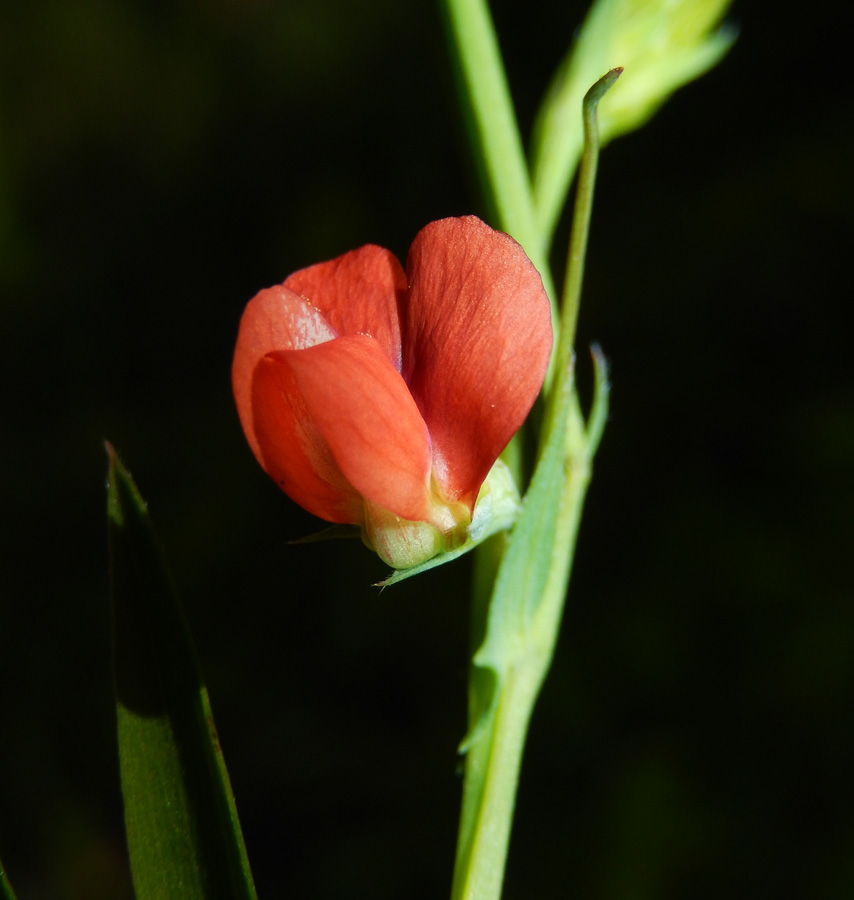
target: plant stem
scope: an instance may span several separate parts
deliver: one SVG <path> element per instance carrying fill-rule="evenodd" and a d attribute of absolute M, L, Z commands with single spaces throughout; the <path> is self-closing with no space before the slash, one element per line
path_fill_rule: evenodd
<path fill-rule="evenodd" d="M 540 682 L 530 667 L 523 667 L 504 682 L 484 736 L 469 750 L 466 759 L 465 778 L 467 786 L 479 781 L 479 791 L 466 791 L 464 795 L 464 817 L 468 803 L 473 827 L 468 833 L 468 843 L 461 835 L 452 889 L 452 900 L 498 900 L 501 895 L 507 849 L 514 811 L 516 791 L 527 729 Z"/>
<path fill-rule="evenodd" d="M 584 145 L 580 162 L 568 256 L 561 307 L 561 330 L 556 361 L 558 372 L 569 364 L 574 346 L 587 246 L 592 212 L 593 196 L 599 156 L 599 134 L 596 109 L 600 100 L 615 82 L 622 72 L 622 67 L 611 70 L 591 87 L 584 98 L 582 106 L 584 133 Z"/>
<path fill-rule="evenodd" d="M 470 670 L 470 727 L 474 728 L 487 696 L 495 699 L 467 752 L 460 831 L 451 900 L 500 900 L 518 783 L 527 731 L 536 700 L 549 669 L 559 631 L 583 504 L 590 478 L 594 442 L 588 437 L 574 391 L 563 406 L 566 422 L 560 433 L 566 477 L 556 502 L 561 509 L 549 538 L 551 563 L 532 626 L 524 637 L 520 635 L 521 652 L 509 654 L 500 676 L 478 665 L 477 655 Z M 607 410 L 607 385 L 602 367 L 598 368 L 594 417 L 603 421 Z M 475 609 L 475 630 L 483 632 L 486 609 Z M 572 391 L 566 382 L 563 391 Z"/>
<path fill-rule="evenodd" d="M 556 295 L 551 279 L 545 245 L 536 226 L 527 163 L 494 27 L 486 0 L 441 0 L 452 58 L 460 85 L 476 163 L 488 203 L 493 207 L 498 226 L 520 243 L 541 275 L 554 310 Z"/>
<path fill-rule="evenodd" d="M 614 69 L 589 90 L 584 103 L 585 143 L 576 202 L 564 302 L 569 304 L 561 332 L 554 390 L 550 394 L 542 435 L 541 452 L 522 515 L 512 535 L 508 552 L 503 557 L 489 605 L 483 603 L 483 582 L 477 585 L 474 598 L 474 634 L 485 636 L 470 668 L 469 729 L 462 810 L 451 900 L 500 900 L 522 757 L 532 711 L 552 659 L 562 616 L 576 539 L 593 458 L 607 413 L 607 377 L 601 355 L 596 355 L 596 388 L 590 422 L 586 427 L 573 383 L 572 352 L 598 153 L 595 105 L 620 73 Z"/>

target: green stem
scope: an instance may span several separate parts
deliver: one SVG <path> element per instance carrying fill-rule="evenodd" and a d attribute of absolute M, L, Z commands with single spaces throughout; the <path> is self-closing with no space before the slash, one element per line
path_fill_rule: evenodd
<path fill-rule="evenodd" d="M 577 396 L 573 390 L 563 408 L 567 423 L 562 431 L 566 477 L 557 502 L 561 511 L 549 536 L 551 564 L 530 631 L 521 641 L 524 649 L 507 660 L 501 677 L 474 662 L 471 669 L 470 727 L 474 728 L 485 704 L 484 697 L 495 697 L 485 722 L 479 725 L 466 755 L 463 804 L 451 900 L 500 900 L 523 752 L 531 715 L 541 687 L 550 667 L 562 616 L 576 540 L 595 447 L 577 404 Z M 604 367 L 598 367 L 593 419 L 603 422 L 607 412 L 607 384 L 604 380 Z M 484 610 L 475 610 L 476 626 L 483 630 Z M 564 392 L 572 390 L 565 382 Z"/>
<path fill-rule="evenodd" d="M 528 724 L 541 681 L 530 666 L 524 666 L 503 682 L 496 704 L 486 728 L 486 734 L 471 747 L 466 757 L 465 780 L 467 785 L 478 782 L 478 791 L 464 791 L 463 818 L 467 812 L 473 826 L 464 835 L 461 831 L 452 890 L 452 900 L 498 900 L 501 895 L 506 857 L 515 803 L 516 791 Z"/>
<path fill-rule="evenodd" d="M 572 352 L 598 153 L 595 107 L 600 98 L 620 73 L 614 70 L 594 86 L 584 100 L 585 149 L 581 167 L 585 180 L 577 192 L 573 228 L 583 233 L 572 238 L 565 302 L 570 302 L 569 323 L 562 328 L 555 387 L 549 399 L 540 458 L 523 511 L 501 565 L 488 609 L 483 602 L 482 583 L 475 595 L 474 631 L 485 636 L 470 669 L 469 731 L 461 818 L 451 900 L 500 900 L 523 751 L 533 707 L 551 663 L 561 621 L 577 535 L 593 457 L 606 419 L 608 389 L 604 362 L 596 352 L 596 386 L 589 424 L 585 424 L 573 383 Z"/>
<path fill-rule="evenodd" d="M 554 310 L 556 295 L 551 280 L 546 247 L 536 226 L 527 163 L 494 27 L 486 0 L 441 0 L 452 57 L 464 100 L 474 156 L 488 201 L 495 211 L 498 227 L 509 234 L 522 245 L 534 265 L 540 273 Z"/>
<path fill-rule="evenodd" d="M 580 163 L 568 256 L 561 307 L 561 330 L 557 354 L 557 370 L 561 371 L 569 364 L 574 346 L 584 269 L 584 264 L 589 235 L 594 189 L 598 165 L 599 147 L 599 133 L 596 109 L 600 100 L 615 82 L 622 72 L 622 67 L 611 70 L 590 88 L 584 98 L 582 108 L 584 135 L 584 146 Z"/>

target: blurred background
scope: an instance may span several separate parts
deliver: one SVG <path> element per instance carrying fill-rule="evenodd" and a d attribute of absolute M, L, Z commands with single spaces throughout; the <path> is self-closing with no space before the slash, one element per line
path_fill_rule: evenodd
<path fill-rule="evenodd" d="M 483 210 L 468 158 L 436 6 L 415 0 L 195 0 L 41 0 L 0 11 L 0 595 L 0 852 L 21 900 L 95 900 L 131 897 L 123 835 L 111 679 L 103 440 L 113 441 L 148 500 L 194 629 L 261 897 L 428 899 L 449 892 L 460 789 L 456 745 L 464 733 L 469 561 L 463 560 L 378 594 L 383 565 L 357 544 L 290 546 L 287 541 L 317 529 L 260 471 L 243 439 L 230 396 L 230 356 L 241 310 L 252 294 L 301 267 L 373 241 L 404 257 L 414 233 L 431 219 Z M 613 364 L 612 417 L 596 462 L 560 646 L 531 728 L 507 875 L 506 900 L 576 897 L 606 900 L 739 897 L 838 900 L 854 896 L 854 603 L 852 599 L 854 444 L 851 289 L 854 117 L 850 77 L 834 73 L 849 51 L 840 3 L 818 0 L 807 7 L 756 0 L 732 6 L 741 37 L 720 68 L 677 94 L 645 129 L 610 144 L 602 158 L 578 346 L 597 339 Z M 524 132 L 585 8 L 584 3 L 492 3 Z"/>

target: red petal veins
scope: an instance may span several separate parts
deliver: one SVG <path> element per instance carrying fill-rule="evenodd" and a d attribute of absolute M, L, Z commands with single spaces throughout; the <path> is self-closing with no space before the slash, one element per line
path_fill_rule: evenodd
<path fill-rule="evenodd" d="M 411 298 L 402 318 L 403 375 L 428 426 L 433 445 L 435 475 L 449 499 L 472 504 L 492 464 L 525 419 L 541 388 L 553 342 L 549 303 L 539 275 L 519 244 L 474 217 L 439 220 L 426 226 L 414 239 L 407 262 Z"/>
<path fill-rule="evenodd" d="M 321 312 L 339 334 L 368 334 L 377 341 L 396 369 L 400 370 L 400 333 L 398 311 L 407 289 L 406 276 L 398 260 L 390 251 L 374 245 L 367 245 L 330 261 L 318 264 L 296 272 L 285 280 L 284 285 L 303 297 Z"/>
<path fill-rule="evenodd" d="M 322 441 L 336 467 L 351 486 L 365 498 L 404 519 L 430 521 L 432 508 L 430 492 L 431 446 L 427 428 L 399 372 L 393 367 L 377 341 L 363 334 L 342 337 L 306 350 L 271 354 L 270 360 L 288 371 L 311 420 L 311 427 Z M 290 494 L 299 502 L 315 511 L 295 494 Z"/>
<path fill-rule="evenodd" d="M 239 416 L 251 447 L 262 466 L 294 500 L 318 516 L 337 522 L 363 522 L 365 500 L 407 520 L 439 523 L 448 510 L 432 505 L 431 470 L 449 504 L 459 500 L 472 508 L 479 488 L 498 454 L 523 421 L 540 390 L 551 347 L 550 311 L 541 280 L 519 245 L 472 217 L 434 222 L 421 231 L 412 245 L 406 275 L 391 252 L 371 245 L 293 274 L 280 286 L 260 292 L 249 304 L 242 319 L 231 373 Z"/>

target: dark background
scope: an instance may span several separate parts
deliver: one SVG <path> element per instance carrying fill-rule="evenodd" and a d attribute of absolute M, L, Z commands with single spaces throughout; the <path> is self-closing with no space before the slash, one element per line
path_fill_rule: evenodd
<path fill-rule="evenodd" d="M 130 897 L 114 742 L 102 441 L 115 443 L 148 499 L 194 628 L 262 897 L 435 899 L 449 891 L 460 786 L 455 748 L 464 731 L 468 561 L 459 562 L 380 594 L 370 586 L 385 570 L 358 544 L 289 547 L 288 540 L 317 528 L 260 471 L 244 442 L 229 393 L 230 356 L 240 311 L 251 295 L 294 270 L 370 241 L 390 247 L 402 258 L 419 227 L 442 216 L 482 211 L 469 165 L 435 7 L 415 0 L 215 0 L 182 4 L 133 0 L 46 0 L 3 8 L 0 25 L 0 852 L 22 900 L 95 900 Z M 579 346 L 598 339 L 614 366 L 612 416 L 596 463 L 557 660 L 532 722 L 507 877 L 506 900 L 576 897 L 606 900 L 739 897 L 838 900 L 854 896 L 854 611 L 851 570 L 854 428 L 851 328 L 852 95 L 843 4 L 745 2 L 732 7 L 741 36 L 722 66 L 676 95 L 648 127 L 609 146 L 602 157 Z M 524 128 L 585 7 L 578 4 L 493 4 Z"/>

